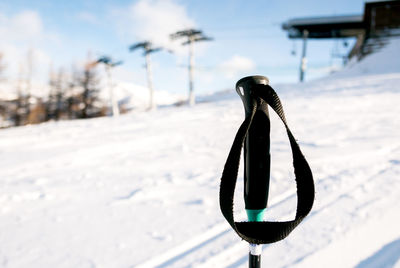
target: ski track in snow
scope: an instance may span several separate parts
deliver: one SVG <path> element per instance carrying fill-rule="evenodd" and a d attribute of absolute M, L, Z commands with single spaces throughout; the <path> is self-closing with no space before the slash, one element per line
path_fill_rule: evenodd
<path fill-rule="evenodd" d="M 231 244 L 237 245 L 234 240 L 228 238 L 233 236 L 233 231 L 229 225 L 225 222 L 216 225 L 202 234 L 192 238 L 179 246 L 168 251 L 158 257 L 154 258 L 135 267 L 141 268 L 150 267 L 173 267 L 175 263 L 179 261 L 178 266 L 185 266 L 184 262 L 188 259 L 188 265 L 191 263 L 198 265 L 197 261 L 202 262 L 209 262 L 208 257 L 217 255 L 219 258 L 221 254 L 232 253 Z M 285 201 L 287 199 L 294 196 L 294 191 L 289 191 L 271 201 L 270 208 L 274 207 Z M 219 245 L 217 249 L 215 246 L 216 241 L 218 245 L 223 242 L 223 246 Z M 222 240 L 219 244 L 216 240 Z M 244 213 L 239 216 L 243 217 Z"/>
<path fill-rule="evenodd" d="M 150 113 L 129 114 L 116 118 L 103 118 L 70 122 L 55 122 L 0 131 L 0 267 L 247 267 L 247 244 L 239 239 L 220 214 L 218 202 L 219 177 L 236 130 L 244 118 L 239 96 L 229 93 L 221 96 L 205 98 L 202 103 L 192 108 L 182 107 L 166 107 Z M 283 241 L 263 247 L 262 267 L 400 267 L 400 231 L 396 224 L 400 219 L 400 117 L 400 89 L 400 73 L 394 73 L 311 82 L 300 85 L 274 86 L 281 96 L 289 124 L 312 168 L 316 185 L 316 198 L 313 210 L 300 226 Z M 267 220 L 286 220 L 294 217 L 296 204 L 294 177 L 292 173 L 290 150 L 284 129 L 276 116 L 272 115 L 272 148 L 271 199 L 267 215 Z M 235 214 L 237 219 L 244 220 L 242 195 L 243 185 L 241 168 L 235 199 Z"/>
<path fill-rule="evenodd" d="M 356 267 L 357 268 L 362 268 L 383 267 L 395 267 L 393 266 L 397 264 L 396 263 L 400 264 L 400 258 L 399 254 L 400 250 L 400 238 L 397 239 L 385 245 L 371 256 L 364 260 L 359 263 Z"/>

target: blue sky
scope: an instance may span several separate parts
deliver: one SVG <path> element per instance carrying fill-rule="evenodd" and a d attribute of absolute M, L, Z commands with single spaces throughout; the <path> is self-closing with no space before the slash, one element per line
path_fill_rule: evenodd
<path fill-rule="evenodd" d="M 175 48 L 175 54 L 163 52 L 152 54 L 155 88 L 177 93 L 185 94 L 187 89 L 187 48 L 176 43 L 171 44 L 168 39 L 168 34 L 180 29 L 191 27 L 202 29 L 205 34 L 215 38 L 213 42 L 198 43 L 195 48 L 196 62 L 195 90 L 202 93 L 230 88 L 244 75 L 259 74 L 269 76 L 271 83 L 292 82 L 298 81 L 301 41 L 290 41 L 280 25 L 285 21 L 295 17 L 351 14 L 363 14 L 364 0 L 353 0 L 319 1 L 315 0 L 295 1 L 255 1 L 233 0 L 214 1 L 176 0 L 98 1 L 92 0 L 72 1 L 1 0 L 0 5 L 0 50 L 5 54 L 8 68 L 7 75 L 12 77 L 17 75 L 17 65 L 24 62 L 28 49 L 34 49 L 36 54 L 34 62 L 35 69 L 34 78 L 45 81 L 51 63 L 54 68 L 63 67 L 68 70 L 74 64 L 79 66 L 86 58 L 89 50 L 93 58 L 106 54 L 125 62 L 122 66 L 115 68 L 114 73 L 116 79 L 146 86 L 144 63 L 144 59 L 139 51 L 130 54 L 127 47 L 132 43 L 149 39 L 158 44 Z M 307 80 L 326 74 L 331 66 L 340 64 L 340 60 L 331 58 L 331 50 L 347 51 L 342 42 L 311 40 L 308 44 L 308 67 Z M 290 53 L 294 47 L 298 53 L 294 56 Z"/>

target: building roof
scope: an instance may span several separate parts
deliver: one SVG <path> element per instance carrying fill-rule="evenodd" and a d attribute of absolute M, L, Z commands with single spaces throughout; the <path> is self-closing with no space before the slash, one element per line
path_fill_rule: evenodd
<path fill-rule="evenodd" d="M 334 16 L 320 17 L 316 17 L 298 18 L 292 19 L 283 24 L 283 28 L 286 29 L 285 27 L 292 27 L 305 25 L 334 24 L 341 23 L 339 24 L 346 23 L 360 23 L 364 20 L 362 15 L 345 15 L 343 16 Z"/>
<path fill-rule="evenodd" d="M 355 36 L 361 32 L 364 28 L 362 15 L 344 15 L 340 16 L 312 17 L 291 19 L 283 24 L 282 28 L 289 31 L 289 38 L 299 38 L 303 37 L 303 31 L 306 30 L 308 31 L 308 38 L 341 38 Z"/>
<path fill-rule="evenodd" d="M 369 36 L 380 35 L 384 34 L 389 35 L 398 35 L 393 29 L 398 30 L 400 27 L 400 0 L 387 0 L 385 1 L 366 1 L 364 9 L 364 13 L 360 15 L 346 15 L 338 16 L 316 17 L 297 18 L 289 20 L 282 25 L 283 29 L 288 31 L 289 35 L 289 38 L 303 38 L 306 32 L 308 38 L 340 38 L 355 37 L 365 33 Z"/>

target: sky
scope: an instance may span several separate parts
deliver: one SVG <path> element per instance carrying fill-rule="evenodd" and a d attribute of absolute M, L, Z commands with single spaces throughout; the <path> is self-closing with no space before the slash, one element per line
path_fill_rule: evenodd
<path fill-rule="evenodd" d="M 302 44 L 300 40 L 288 40 L 287 33 L 281 29 L 281 24 L 289 19 L 299 17 L 362 14 L 365 0 L 348 0 L 322 1 L 314 0 L 292 1 L 265 0 L 261 1 L 227 0 L 216 1 L 174 0 L 131 0 L 103 1 L 89 0 L 75 1 L 0 0 L 0 51 L 4 56 L 7 69 L 4 76 L 11 80 L 16 78 L 26 64 L 28 51 L 33 51 L 33 79 L 46 83 L 50 68 L 70 70 L 74 66 L 81 66 L 89 56 L 94 59 L 106 54 L 117 60 L 122 60 L 123 64 L 113 69 L 113 76 L 115 80 L 146 86 L 146 75 L 144 67 L 144 58 L 141 51 L 128 52 L 129 45 L 146 40 L 152 41 L 155 45 L 170 49 L 173 53 L 166 50 L 152 54 L 154 84 L 155 90 L 164 90 L 174 93 L 185 94 L 188 87 L 187 65 L 188 61 L 188 47 L 169 39 L 169 34 L 188 28 L 200 29 L 215 40 L 208 42 L 198 42 L 195 46 L 195 92 L 200 93 L 213 92 L 232 88 L 238 79 L 244 76 L 258 74 L 267 76 L 272 84 L 294 82 L 298 81 L 298 74 Z M 331 57 L 333 52 L 344 53 L 350 49 L 354 40 L 348 40 L 350 46 L 345 47 L 342 40 L 310 40 L 307 45 L 308 61 L 306 80 L 311 80 L 322 76 L 341 65 L 341 59 Z"/>

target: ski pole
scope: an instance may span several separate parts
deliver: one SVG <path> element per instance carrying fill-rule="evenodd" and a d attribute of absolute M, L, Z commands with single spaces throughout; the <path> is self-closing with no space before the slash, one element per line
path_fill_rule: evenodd
<path fill-rule="evenodd" d="M 260 76 L 246 77 L 238 81 L 236 85 L 236 89 L 243 102 L 246 117 L 251 116 L 256 108 L 253 119 L 253 122 L 250 127 L 244 143 L 244 195 L 245 207 L 248 217 L 248 221 L 257 222 L 263 221 L 264 214 L 267 206 L 270 175 L 270 121 L 267 103 L 255 95 L 256 86 L 262 84 L 267 85 L 269 81 L 266 77 Z M 262 245 L 254 244 L 250 243 L 249 258 L 249 268 L 259 268 L 261 264 L 261 259 Z"/>
<path fill-rule="evenodd" d="M 315 190 L 312 172 L 300 148 L 287 123 L 282 104 L 275 90 L 270 86 L 267 78 L 262 76 L 252 76 L 243 78 L 237 82 L 236 89 L 243 102 L 246 116 L 237 131 L 231 147 L 222 173 L 219 196 L 220 209 L 224 217 L 239 237 L 250 243 L 249 268 L 255 268 L 260 267 L 262 244 L 269 244 L 285 239 L 302 221 L 308 215 L 312 208 L 315 196 Z M 284 125 L 290 143 L 297 191 L 297 206 L 295 219 L 286 221 L 264 221 L 263 217 L 267 206 L 270 174 L 270 124 L 268 106 L 276 113 Z M 234 220 L 234 197 L 241 155 L 244 146 L 244 193 L 245 207 L 248 217 L 248 222 L 239 222 Z"/>

